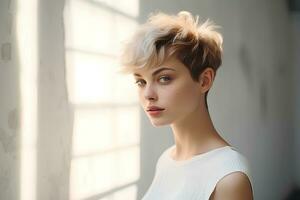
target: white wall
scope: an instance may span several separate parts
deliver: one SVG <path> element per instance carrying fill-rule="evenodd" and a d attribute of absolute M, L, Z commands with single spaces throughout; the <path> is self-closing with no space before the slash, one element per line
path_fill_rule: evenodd
<path fill-rule="evenodd" d="M 290 45 L 290 18 L 285 1 L 237 1 L 187 1 L 180 0 L 172 1 L 161 1 L 141 1 L 140 9 L 141 15 L 141 22 L 144 22 L 150 12 L 159 10 L 174 14 L 181 10 L 187 10 L 204 18 L 209 18 L 223 27 L 221 31 L 224 37 L 224 55 L 223 64 L 219 70 L 213 87 L 208 97 L 209 110 L 216 127 L 223 137 L 236 147 L 249 159 L 253 177 L 254 196 L 256 200 L 271 199 L 282 199 L 288 192 L 293 180 L 292 166 L 293 162 L 292 135 L 292 99 L 291 76 L 292 71 L 290 57 L 291 52 Z M 172 134 L 168 128 L 154 129 L 143 113 L 143 136 L 145 140 L 142 151 L 148 160 L 142 168 L 143 178 L 141 182 L 140 195 L 144 193 L 151 182 L 153 177 L 155 162 L 162 151 L 173 142 Z"/>

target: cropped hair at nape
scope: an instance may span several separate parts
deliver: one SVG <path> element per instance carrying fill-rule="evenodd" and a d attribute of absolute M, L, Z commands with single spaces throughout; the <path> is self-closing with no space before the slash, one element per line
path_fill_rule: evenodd
<path fill-rule="evenodd" d="M 156 67 L 163 63 L 169 56 L 175 55 L 189 70 L 192 77 L 195 81 L 198 81 L 199 75 L 208 67 L 212 68 L 216 74 L 216 72 L 222 62 L 222 47 L 223 39 L 221 34 L 215 30 L 220 26 L 217 26 L 208 19 L 202 24 L 198 24 L 199 17 L 194 18 L 188 11 L 182 11 L 175 15 L 169 15 L 161 12 L 155 13 L 151 13 L 146 23 L 142 24 L 125 44 L 121 56 L 121 64 L 120 73 L 131 73 L 135 69 Z"/>

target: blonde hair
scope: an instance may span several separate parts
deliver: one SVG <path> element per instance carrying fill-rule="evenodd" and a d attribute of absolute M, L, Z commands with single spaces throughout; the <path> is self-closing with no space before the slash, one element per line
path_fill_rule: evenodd
<path fill-rule="evenodd" d="M 177 54 L 178 58 L 182 61 L 188 57 L 191 63 L 189 64 L 191 68 L 196 67 L 193 63 L 195 63 L 199 69 L 203 64 L 208 67 L 212 67 L 216 70 L 221 64 L 222 43 L 223 41 L 221 34 L 215 31 L 215 28 L 219 28 L 213 22 L 208 19 L 202 24 L 198 26 L 198 15 L 195 20 L 190 12 L 182 11 L 175 15 L 168 15 L 159 11 L 157 14 L 151 13 L 146 23 L 141 25 L 127 43 L 123 46 L 123 50 L 121 56 L 121 71 L 125 73 L 131 73 L 133 69 L 145 67 L 154 67 L 162 63 L 167 58 L 173 54 Z M 170 50 L 167 54 L 166 50 Z"/>
<path fill-rule="evenodd" d="M 208 19 L 202 24 L 198 25 L 199 16 L 196 16 L 196 20 L 188 11 L 182 11 L 175 15 L 169 15 L 161 12 L 155 13 L 151 13 L 146 23 L 142 24 L 136 31 L 131 38 L 123 47 L 123 50 L 121 56 L 121 67 L 119 71 L 122 73 L 132 73 L 134 69 L 157 67 L 165 61 L 170 56 L 175 55 L 189 70 L 192 77 L 197 82 L 200 75 L 206 67 L 210 67 L 216 72 L 222 62 L 222 47 L 223 39 L 221 34 L 215 30 L 218 26 Z"/>

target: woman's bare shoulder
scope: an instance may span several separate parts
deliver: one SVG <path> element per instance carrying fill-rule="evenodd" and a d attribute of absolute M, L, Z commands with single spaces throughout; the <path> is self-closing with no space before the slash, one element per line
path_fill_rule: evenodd
<path fill-rule="evenodd" d="M 250 181 L 248 177 L 245 173 L 238 171 L 229 174 L 223 177 L 217 184 L 213 192 L 210 197 L 210 200 L 238 200 L 242 199 L 245 200 L 253 200 L 253 190 Z"/>

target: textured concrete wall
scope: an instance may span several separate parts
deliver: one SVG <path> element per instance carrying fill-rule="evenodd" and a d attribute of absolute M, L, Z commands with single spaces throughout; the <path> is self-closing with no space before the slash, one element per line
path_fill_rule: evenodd
<path fill-rule="evenodd" d="M 19 151 L 19 128 L 20 123 L 19 119 L 20 113 L 20 104 L 19 83 L 18 74 L 19 76 L 18 65 L 18 59 L 16 56 L 15 42 L 16 43 L 13 24 L 14 20 L 14 16 L 11 7 L 10 1 L 0 1 L 0 45 L 1 49 L 0 70 L 0 89 L 1 93 L 0 104 L 0 177 L 0 199 L 18 199 L 18 193 L 15 189 L 19 182 L 19 169 L 20 159 L 18 149 Z"/>
<path fill-rule="evenodd" d="M 39 38 L 38 42 L 39 54 L 38 92 L 38 131 L 37 146 L 38 150 L 37 157 L 37 199 L 68 199 L 69 193 L 69 184 L 70 168 L 71 152 L 72 120 L 72 109 L 69 105 L 66 84 L 66 76 L 65 61 L 64 32 L 63 15 L 64 1 L 60 0 L 50 1 L 44 0 L 39 2 L 39 21 L 38 26 Z"/>
<path fill-rule="evenodd" d="M 37 76 L 36 83 L 37 89 L 36 120 L 36 148 L 34 151 L 36 158 L 36 181 L 22 180 L 26 183 L 35 183 L 35 185 L 28 185 L 27 188 L 34 188 L 33 192 L 36 199 L 59 199 L 63 200 L 68 199 L 69 191 L 69 182 L 70 156 L 72 125 L 71 110 L 68 105 L 65 77 L 65 60 L 63 15 L 64 1 L 39 1 L 38 6 L 37 41 Z M 20 127 L 22 116 L 34 117 L 35 113 L 28 113 L 21 115 L 26 110 L 20 106 L 22 100 L 20 80 L 21 73 L 25 71 L 20 61 L 19 55 L 21 50 L 18 49 L 20 40 L 17 36 L 17 13 L 22 9 L 16 1 L 2 0 L 0 3 L 0 36 L 1 56 L 0 63 L 0 89 L 1 93 L 0 108 L 1 112 L 0 117 L 0 199 L 6 200 L 31 199 L 21 195 L 20 186 L 21 156 L 23 152 L 21 139 L 26 137 L 21 135 L 23 132 Z M 27 47 L 24 51 L 33 52 L 33 44 Z M 23 173 L 29 173 L 33 169 L 29 169 Z M 34 1 L 27 1 L 28 5 Z"/>

